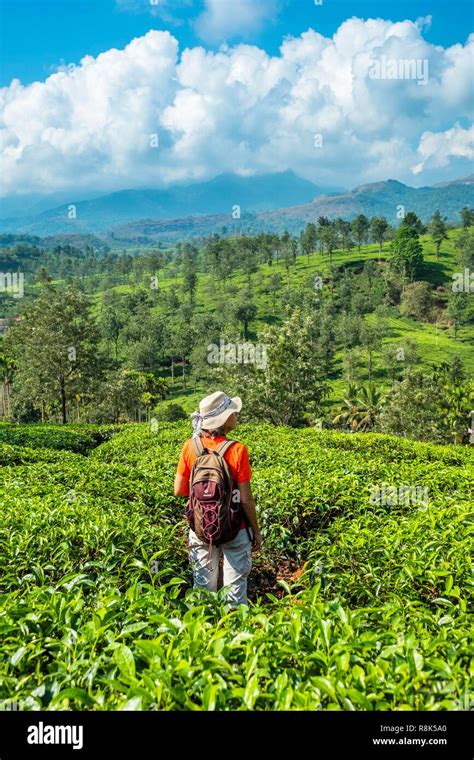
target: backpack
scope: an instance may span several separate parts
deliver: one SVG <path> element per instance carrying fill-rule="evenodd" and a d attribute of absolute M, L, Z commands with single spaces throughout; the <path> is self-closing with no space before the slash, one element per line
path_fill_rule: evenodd
<path fill-rule="evenodd" d="M 224 441 L 214 450 L 206 450 L 199 438 L 192 438 L 193 444 L 196 456 L 190 475 L 189 487 L 190 495 L 186 512 L 186 517 L 190 526 L 199 538 L 210 544 L 210 552 L 212 545 L 218 545 L 230 541 L 237 536 L 244 513 L 239 502 L 233 503 L 233 480 L 230 468 L 224 457 L 225 452 L 236 442 L 231 440 Z"/>

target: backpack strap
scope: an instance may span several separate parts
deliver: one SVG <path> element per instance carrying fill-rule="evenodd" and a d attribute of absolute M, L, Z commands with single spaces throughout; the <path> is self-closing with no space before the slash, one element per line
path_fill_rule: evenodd
<path fill-rule="evenodd" d="M 218 452 L 222 456 L 224 456 L 225 452 L 236 442 L 233 440 L 226 440 L 219 445 L 214 452 Z M 253 543 L 253 528 L 252 531 L 252 536 L 249 530 L 249 526 L 251 528 L 249 521 L 244 509 L 241 508 L 242 517 L 245 523 L 245 527 L 250 543 Z"/>
<path fill-rule="evenodd" d="M 192 440 L 193 447 L 196 455 L 198 457 L 205 453 L 205 450 L 201 440 L 200 437 L 193 437 Z"/>
<path fill-rule="evenodd" d="M 234 440 L 226 440 L 221 443 L 214 451 L 222 456 L 224 456 L 226 452 L 235 442 Z"/>

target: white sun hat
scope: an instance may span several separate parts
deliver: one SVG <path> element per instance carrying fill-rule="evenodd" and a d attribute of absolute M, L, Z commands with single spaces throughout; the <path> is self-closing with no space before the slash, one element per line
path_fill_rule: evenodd
<path fill-rule="evenodd" d="M 192 413 L 193 438 L 201 435 L 202 429 L 210 430 L 214 430 L 222 426 L 230 415 L 235 412 L 240 413 L 242 406 L 242 402 L 240 397 L 230 397 L 222 392 L 218 391 L 201 400 L 199 407 L 199 412 Z"/>

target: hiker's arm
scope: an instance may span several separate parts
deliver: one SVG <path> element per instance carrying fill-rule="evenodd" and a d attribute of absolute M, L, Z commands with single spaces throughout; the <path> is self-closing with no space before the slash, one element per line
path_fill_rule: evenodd
<path fill-rule="evenodd" d="M 174 486 L 174 492 L 175 496 L 181 496 L 185 497 L 189 495 L 188 486 L 188 481 L 185 477 L 178 473 L 177 473 L 175 477 Z"/>
<path fill-rule="evenodd" d="M 242 483 L 238 483 L 238 485 L 240 496 L 240 500 L 245 513 L 255 534 L 260 534 L 260 529 L 256 513 L 256 505 L 251 490 L 250 480 Z"/>
<path fill-rule="evenodd" d="M 186 443 L 181 451 L 174 482 L 174 492 L 175 496 L 185 497 L 189 496 L 189 480 L 190 472 L 186 454 Z"/>

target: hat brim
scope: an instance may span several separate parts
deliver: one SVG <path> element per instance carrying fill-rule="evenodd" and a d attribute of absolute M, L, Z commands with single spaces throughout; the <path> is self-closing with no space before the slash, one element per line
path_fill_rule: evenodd
<path fill-rule="evenodd" d="M 214 430 L 222 426 L 228 418 L 232 413 L 239 413 L 242 408 L 242 401 L 240 397 L 231 397 L 231 404 L 222 413 L 205 424 L 202 428 L 209 430 Z"/>

